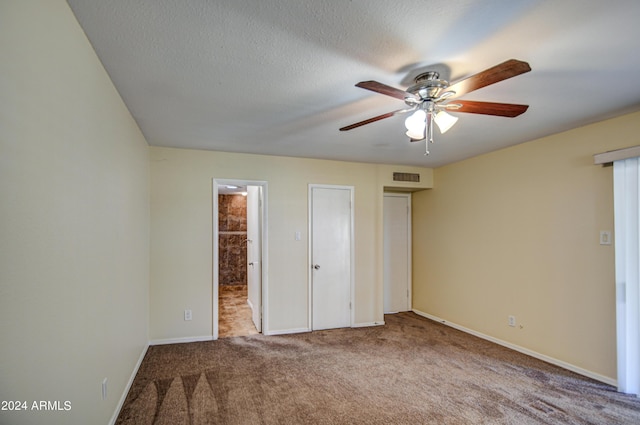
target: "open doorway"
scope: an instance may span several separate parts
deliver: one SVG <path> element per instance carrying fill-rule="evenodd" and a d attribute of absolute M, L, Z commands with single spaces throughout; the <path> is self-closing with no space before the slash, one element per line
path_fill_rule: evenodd
<path fill-rule="evenodd" d="M 214 253 L 213 264 L 213 338 L 250 335 L 262 332 L 265 326 L 263 322 L 263 312 L 266 305 L 265 293 L 266 275 L 264 265 L 266 238 L 265 214 L 266 182 L 213 179 L 213 248 Z"/>

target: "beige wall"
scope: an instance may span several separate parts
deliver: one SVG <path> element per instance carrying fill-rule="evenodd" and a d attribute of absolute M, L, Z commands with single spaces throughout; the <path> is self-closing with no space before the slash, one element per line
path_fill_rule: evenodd
<path fill-rule="evenodd" d="M 593 154 L 624 147 L 640 144 L 640 114 L 633 114 L 562 133 L 439 168 L 434 171 L 435 189 L 416 193 L 413 198 L 414 260 L 413 300 L 415 309 L 489 336 L 553 358 L 609 379 L 616 377 L 614 247 L 599 245 L 599 231 L 613 229 L 612 167 L 593 166 Z M 507 315 L 516 315 L 518 327 L 507 326 Z"/>
<path fill-rule="evenodd" d="M 152 341 L 209 337 L 212 333 L 212 178 L 268 181 L 268 306 L 266 322 L 271 333 L 308 329 L 308 183 L 355 186 L 355 324 L 369 324 L 382 321 L 382 224 L 381 220 L 383 187 L 386 183 L 387 166 L 370 164 L 163 148 L 153 147 L 151 153 L 151 240 L 150 334 Z M 392 167 L 395 171 L 412 172 L 417 170 L 423 174 L 423 187 L 431 186 L 431 170 L 412 167 Z M 193 321 L 183 321 L 184 309 L 192 309 Z M 301 231 L 302 241 L 295 241 L 295 231 Z"/>
<path fill-rule="evenodd" d="M 112 417 L 125 387 L 148 341 L 148 228 L 149 224 L 148 147 L 65 1 L 59 0 L 3 0 L 0 6 L 0 400 L 24 400 L 30 410 L 32 401 L 71 401 L 71 411 L 0 412 L 0 424 L 107 424 Z M 101 384 L 108 377 L 108 398 L 102 401 Z"/>

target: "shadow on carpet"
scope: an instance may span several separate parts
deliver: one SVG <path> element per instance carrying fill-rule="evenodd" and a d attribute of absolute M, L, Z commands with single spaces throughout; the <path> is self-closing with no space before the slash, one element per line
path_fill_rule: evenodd
<path fill-rule="evenodd" d="M 134 381 L 116 423 L 120 425 L 131 424 L 454 424 L 640 424 L 640 399 L 616 392 L 615 388 L 410 313 L 385 316 L 386 325 L 377 327 L 340 329 L 279 336 L 258 335 L 223 339 L 215 341 L 150 347 Z"/>

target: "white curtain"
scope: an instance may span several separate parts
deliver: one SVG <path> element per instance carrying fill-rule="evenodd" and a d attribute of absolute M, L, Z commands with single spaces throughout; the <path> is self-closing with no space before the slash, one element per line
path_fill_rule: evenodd
<path fill-rule="evenodd" d="M 618 390 L 622 392 L 639 395 L 640 391 L 640 241 L 640 163 L 639 158 L 631 158 L 614 162 L 614 200 L 615 222 L 615 262 L 616 284 L 617 350 Z"/>

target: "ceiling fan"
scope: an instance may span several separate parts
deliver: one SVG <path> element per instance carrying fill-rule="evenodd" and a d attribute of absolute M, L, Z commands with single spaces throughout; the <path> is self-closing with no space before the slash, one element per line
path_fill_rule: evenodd
<path fill-rule="evenodd" d="M 499 116 L 513 118 L 523 113 L 528 109 L 528 105 L 463 100 L 449 101 L 459 96 L 530 71 L 532 70 L 527 62 L 511 59 L 467 78 L 454 83 L 450 85 L 448 81 L 439 79 L 439 73 L 432 71 L 424 72 L 415 77 L 414 84 L 405 91 L 374 81 L 365 81 L 357 83 L 358 87 L 403 100 L 408 107 L 387 113 L 340 128 L 340 131 L 345 131 L 400 114 L 414 112 L 405 120 L 406 134 L 412 142 L 426 140 L 426 151 L 425 156 L 429 154 L 428 145 L 433 142 L 433 122 L 437 124 L 442 133 L 446 132 L 459 119 L 445 112 L 450 111 Z"/>

